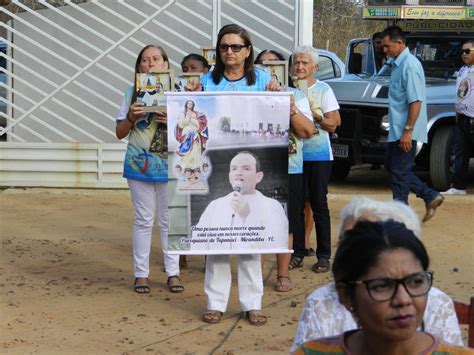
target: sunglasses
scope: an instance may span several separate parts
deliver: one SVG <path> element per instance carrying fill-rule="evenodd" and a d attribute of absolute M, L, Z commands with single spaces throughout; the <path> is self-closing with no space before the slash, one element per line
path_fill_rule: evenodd
<path fill-rule="evenodd" d="M 467 49 L 462 49 L 461 51 L 461 55 L 469 55 L 471 51 L 472 53 L 474 50 L 474 48 L 469 48 Z"/>
<path fill-rule="evenodd" d="M 231 52 L 237 53 L 241 51 L 244 48 L 248 47 L 247 45 L 231 44 L 233 45 L 220 44 L 219 47 L 219 51 L 223 53 L 227 52 L 229 48 L 233 51 Z"/>

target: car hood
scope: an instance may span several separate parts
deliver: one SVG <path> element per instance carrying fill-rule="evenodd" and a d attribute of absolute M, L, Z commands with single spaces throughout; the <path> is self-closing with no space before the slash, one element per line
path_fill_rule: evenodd
<path fill-rule="evenodd" d="M 378 106 L 384 106 L 388 104 L 388 94 L 390 82 L 390 77 L 378 77 L 367 79 L 361 78 L 355 75 L 348 75 L 341 80 L 329 80 L 325 82 L 332 88 L 337 99 L 340 104 L 348 104 L 352 103 L 356 104 L 363 103 Z M 455 81 L 435 78 L 426 78 L 426 95 L 428 104 L 449 104 L 454 103 L 455 97 Z"/>

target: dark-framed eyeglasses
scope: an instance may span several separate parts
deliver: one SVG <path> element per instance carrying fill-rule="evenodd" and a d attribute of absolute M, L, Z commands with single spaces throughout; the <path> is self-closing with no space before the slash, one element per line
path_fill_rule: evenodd
<path fill-rule="evenodd" d="M 229 45 L 225 44 L 220 44 L 219 47 L 219 51 L 223 53 L 227 52 L 229 48 L 233 51 L 231 52 L 237 53 L 241 51 L 244 48 L 248 47 L 247 45 L 233 44 Z"/>
<path fill-rule="evenodd" d="M 461 55 L 469 55 L 471 51 L 472 53 L 474 50 L 474 48 L 468 48 L 466 49 L 462 49 L 461 51 Z"/>
<path fill-rule="evenodd" d="M 400 284 L 404 287 L 408 294 L 413 297 L 419 297 L 427 294 L 431 288 L 433 280 L 433 273 L 431 272 L 424 271 L 422 272 L 415 273 L 401 279 L 383 278 L 347 282 L 350 284 L 364 284 L 371 299 L 377 302 L 384 302 L 392 299 L 395 295 Z"/>

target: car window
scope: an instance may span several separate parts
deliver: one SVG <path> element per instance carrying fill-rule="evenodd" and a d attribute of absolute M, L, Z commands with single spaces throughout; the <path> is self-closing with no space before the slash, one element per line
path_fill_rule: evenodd
<path fill-rule="evenodd" d="M 319 57 L 319 67 L 317 71 L 313 75 L 315 79 L 322 80 L 326 80 L 336 78 L 341 76 L 341 73 L 339 68 L 334 62 L 332 59 L 326 56 L 320 54 Z"/>
<path fill-rule="evenodd" d="M 462 40 L 458 38 L 445 37 L 433 38 L 409 38 L 407 41 L 407 45 L 411 53 L 415 55 L 421 62 L 427 77 L 433 77 L 448 78 L 452 76 L 463 64 L 460 53 L 460 49 L 462 46 Z"/>
<path fill-rule="evenodd" d="M 350 52 L 350 58 L 348 68 L 348 73 L 353 74 L 359 75 L 360 74 L 364 75 L 369 76 L 373 75 L 376 71 L 373 51 L 373 47 L 371 41 L 366 39 L 367 40 L 361 40 L 351 43 Z"/>

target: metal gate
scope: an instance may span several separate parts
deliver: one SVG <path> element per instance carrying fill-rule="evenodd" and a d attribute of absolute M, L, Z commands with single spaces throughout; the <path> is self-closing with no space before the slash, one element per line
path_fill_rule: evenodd
<path fill-rule="evenodd" d="M 312 0 L 97 0 L 93 1 L 75 0 L 11 0 L 8 5 L 0 7 L 1 59 L 4 64 L 0 70 L 0 138 L 0 186 L 108 187 L 125 187 L 125 181 L 121 176 L 125 144 L 115 139 L 115 117 L 124 91 L 133 81 L 133 68 L 137 53 L 144 46 L 150 43 L 158 43 L 166 49 L 172 69 L 179 74 L 181 58 L 190 53 L 200 53 L 200 48 L 214 45 L 219 27 L 228 23 L 236 23 L 248 29 L 253 36 L 256 52 L 270 48 L 289 54 L 296 44 L 312 43 Z"/>

